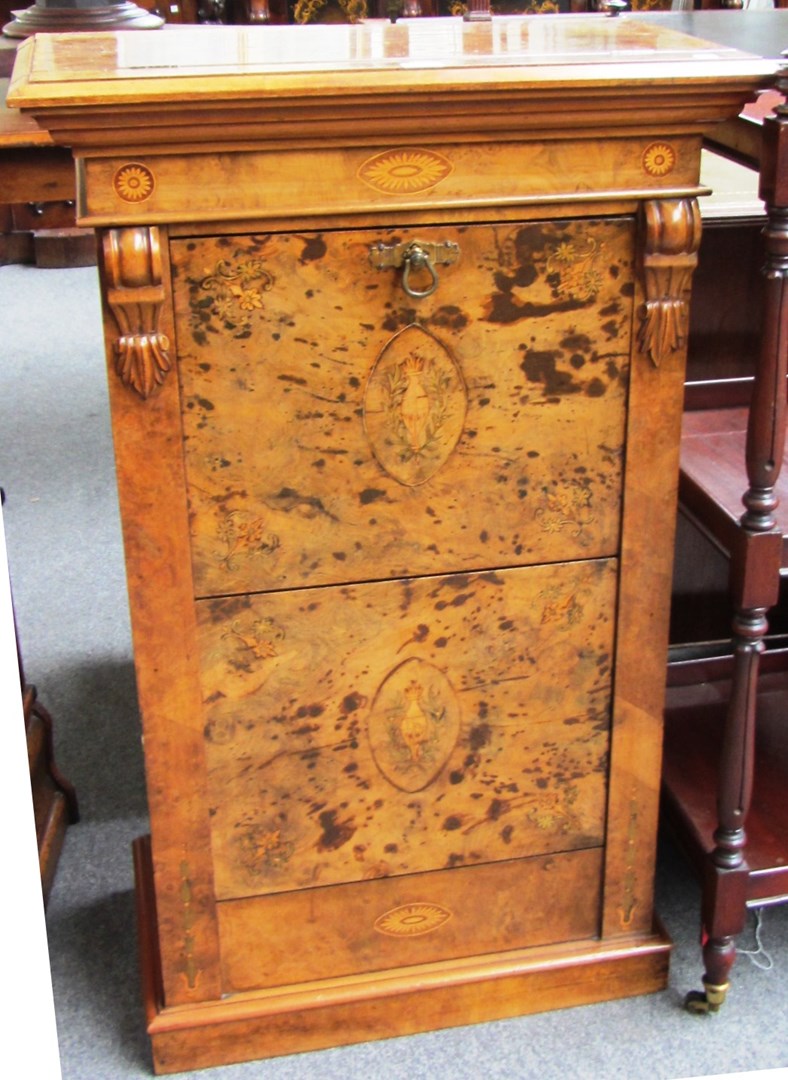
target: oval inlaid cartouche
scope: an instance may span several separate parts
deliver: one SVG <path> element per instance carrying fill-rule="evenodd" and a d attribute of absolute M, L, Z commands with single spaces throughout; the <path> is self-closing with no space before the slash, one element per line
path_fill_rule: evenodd
<path fill-rule="evenodd" d="M 380 685 L 372 705 L 368 725 L 368 735 L 374 760 L 382 775 L 394 786 L 409 793 L 420 791 L 434 781 L 446 764 L 456 744 L 460 730 L 460 708 L 454 689 L 445 674 L 435 666 L 417 658 L 410 658 L 393 669 Z"/>
<path fill-rule="evenodd" d="M 462 435 L 467 407 L 467 391 L 461 370 L 448 349 L 432 334 L 418 324 L 410 324 L 392 337 L 381 352 L 369 377 L 365 394 L 363 414 L 365 428 L 372 451 L 381 467 L 394 479 L 405 486 L 419 486 L 434 476 L 448 460 Z"/>
<path fill-rule="evenodd" d="M 374 923 L 374 929 L 383 934 L 396 937 L 413 937 L 433 932 L 446 923 L 451 917 L 451 912 L 439 904 L 422 902 L 415 902 L 394 908 L 380 916 Z"/>
<path fill-rule="evenodd" d="M 377 154 L 362 163 L 357 174 L 360 179 L 376 190 L 386 194 L 405 195 L 429 190 L 449 175 L 454 170 L 451 162 L 441 154 L 434 151 L 415 148 L 405 148 L 396 150 L 388 150 Z"/>

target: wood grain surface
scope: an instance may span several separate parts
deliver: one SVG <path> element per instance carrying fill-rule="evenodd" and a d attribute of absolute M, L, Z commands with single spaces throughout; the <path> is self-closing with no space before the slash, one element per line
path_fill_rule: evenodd
<path fill-rule="evenodd" d="M 700 144 L 709 127 L 733 117 L 773 75 L 777 64 L 625 19 L 555 17 L 472 23 L 442 18 L 336 27 L 197 28 L 182 33 L 40 36 L 21 46 L 9 99 L 75 152 L 80 219 L 101 229 L 108 366 L 152 825 L 152 843 L 136 846 L 146 1004 L 157 1070 L 182 1070 L 646 992 L 664 986 L 669 945 L 654 924 L 653 883 L 669 594 L 689 283 L 697 252 Z"/>
<path fill-rule="evenodd" d="M 617 549 L 625 409 L 632 315 L 632 223 L 618 219 L 483 227 L 258 236 L 173 242 L 175 299 L 195 577 L 198 596 L 610 555 Z M 416 239 L 458 243 L 459 264 L 438 268 L 438 289 L 427 299 L 413 299 L 403 292 L 401 271 L 373 269 L 369 248 Z M 419 432 L 409 434 L 405 416 L 415 396 L 425 415 Z"/>
<path fill-rule="evenodd" d="M 343 587 L 201 602 L 199 606 L 212 838 L 218 897 L 227 898 L 402 874 L 601 844 L 603 840 L 616 562 L 601 560 L 550 567 Z"/>

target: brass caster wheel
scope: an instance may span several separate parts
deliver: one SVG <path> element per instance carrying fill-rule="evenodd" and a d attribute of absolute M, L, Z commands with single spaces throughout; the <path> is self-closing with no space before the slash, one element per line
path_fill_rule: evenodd
<path fill-rule="evenodd" d="M 726 996 L 729 984 L 717 985 L 705 983 L 705 991 L 691 991 L 686 995 L 684 1004 L 688 1012 L 699 1014 L 716 1013 L 721 1008 Z"/>

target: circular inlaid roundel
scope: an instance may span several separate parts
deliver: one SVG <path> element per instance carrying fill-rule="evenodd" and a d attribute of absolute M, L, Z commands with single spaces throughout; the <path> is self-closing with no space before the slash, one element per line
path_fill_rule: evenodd
<path fill-rule="evenodd" d="M 150 168 L 140 163 L 132 162 L 123 166 L 116 171 L 113 180 L 113 186 L 116 193 L 123 201 L 134 203 L 143 201 L 150 196 L 154 188 L 154 178 Z"/>
<path fill-rule="evenodd" d="M 643 153 L 642 161 L 644 170 L 652 177 L 662 177 L 668 174 L 674 169 L 677 158 L 676 153 L 672 146 L 666 143 L 656 142 L 649 145 Z"/>

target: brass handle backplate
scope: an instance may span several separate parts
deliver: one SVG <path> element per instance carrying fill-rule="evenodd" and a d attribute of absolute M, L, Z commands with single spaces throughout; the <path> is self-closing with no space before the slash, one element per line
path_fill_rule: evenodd
<path fill-rule="evenodd" d="M 427 297 L 434 293 L 439 283 L 438 275 L 435 269 L 435 265 L 450 265 L 458 260 L 460 252 L 459 245 L 449 241 L 436 243 L 414 240 L 407 243 L 389 245 L 379 242 L 370 247 L 370 264 L 377 269 L 403 268 L 402 287 L 407 295 L 416 299 Z M 411 275 L 423 273 L 429 274 L 429 283 L 423 288 L 414 287 L 411 283 Z"/>

